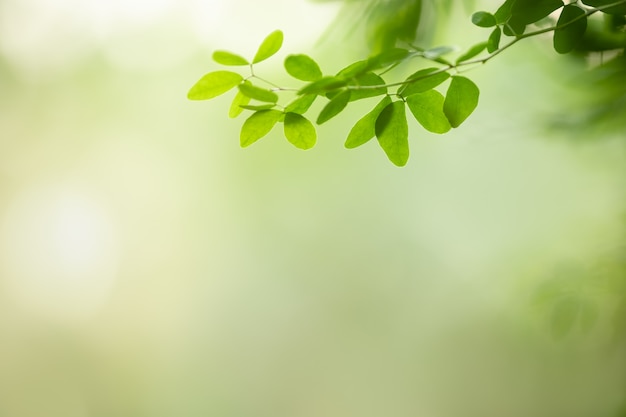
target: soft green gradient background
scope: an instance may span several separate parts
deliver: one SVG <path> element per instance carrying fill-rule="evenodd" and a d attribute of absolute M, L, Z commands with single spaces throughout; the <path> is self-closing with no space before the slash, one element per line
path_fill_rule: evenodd
<path fill-rule="evenodd" d="M 224 416 L 357 417 L 611 416 L 624 399 L 625 358 L 608 344 L 612 333 L 604 315 L 588 336 L 576 331 L 561 342 L 552 340 L 548 314 L 531 304 L 533 290 L 563 264 L 587 265 L 621 243 L 625 153 L 620 137 L 574 142 L 567 132 L 547 132 L 542 122 L 573 93 L 555 81 L 568 70 L 535 42 L 520 45 L 470 75 L 482 88 L 481 105 L 463 127 L 443 137 L 428 134 L 412 123 L 411 158 L 406 169 L 394 168 L 374 142 L 352 152 L 342 148 L 348 129 L 371 103 L 355 104 L 355 110 L 320 127 L 318 147 L 306 153 L 293 148 L 276 131 L 246 151 L 238 148 L 239 121 L 226 118 L 229 96 L 202 103 L 186 101 L 186 90 L 204 73 L 217 68 L 208 58 L 215 47 L 251 54 L 264 34 L 281 27 L 287 36 L 281 55 L 307 51 L 332 73 L 359 56 L 361 47 L 334 37 L 315 45 L 338 6 L 297 1 L 90 1 L 0 0 L 0 417 Z M 455 31 L 440 34 L 441 41 L 471 42 L 484 36 L 459 9 Z M 263 64 L 261 71 L 270 76 L 279 69 L 281 58 Z"/>

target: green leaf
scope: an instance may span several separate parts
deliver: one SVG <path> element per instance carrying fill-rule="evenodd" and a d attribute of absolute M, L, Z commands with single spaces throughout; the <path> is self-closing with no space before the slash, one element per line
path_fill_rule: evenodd
<path fill-rule="evenodd" d="M 239 91 L 238 91 L 233 100 L 230 107 L 228 114 L 230 118 L 234 118 L 243 112 L 244 108 L 242 106 L 248 105 L 250 98 L 246 96 Z"/>
<path fill-rule="evenodd" d="M 387 105 L 381 112 L 378 117 L 375 124 L 375 133 L 379 143 L 389 159 L 393 163 L 397 166 L 405 166 L 409 157 L 408 132 L 408 126 L 404 101 L 397 101 Z"/>
<path fill-rule="evenodd" d="M 557 23 L 557 28 L 554 33 L 553 42 L 554 48 L 557 53 L 564 54 L 573 50 L 583 37 L 587 27 L 587 18 L 584 10 L 574 5 L 566 5 L 563 9 Z"/>
<path fill-rule="evenodd" d="M 261 44 L 258 49 L 253 60 L 253 63 L 258 63 L 270 57 L 280 50 L 283 42 L 283 34 L 281 30 L 276 30 L 268 35 Z"/>
<path fill-rule="evenodd" d="M 241 147 L 245 147 L 249 146 L 263 137 L 268 134 L 283 115 L 283 112 L 276 110 L 262 110 L 254 113 L 246 120 L 242 126 L 240 137 L 240 143 Z"/>
<path fill-rule="evenodd" d="M 248 81 L 246 81 L 238 86 L 241 93 L 252 99 L 265 102 L 276 103 L 278 100 L 278 95 L 272 91 L 262 88 L 258 87 L 254 85 Z"/>
<path fill-rule="evenodd" d="M 189 91 L 187 97 L 191 100 L 207 100 L 218 96 L 228 91 L 238 85 L 243 79 L 242 75 L 229 71 L 216 71 L 204 75 Z"/>
<path fill-rule="evenodd" d="M 477 107 L 479 96 L 479 89 L 472 81 L 467 78 L 460 76 L 453 76 L 445 98 L 443 109 L 445 114 L 450 122 L 451 126 L 455 128 L 461 125 Z"/>
<path fill-rule="evenodd" d="M 306 55 L 302 54 L 295 55 L 290 55 L 285 59 L 284 66 L 287 72 L 294 78 L 304 81 L 315 81 L 321 78 L 323 75 L 317 63 L 313 59 Z"/>
<path fill-rule="evenodd" d="M 287 105 L 285 109 L 286 112 L 290 112 L 294 113 L 303 114 L 308 110 L 318 95 L 314 94 L 306 94 L 301 96 L 300 96 Z"/>
<path fill-rule="evenodd" d="M 508 21 L 503 27 L 503 33 L 508 36 L 518 36 L 522 35 L 525 31 L 526 25 L 518 16 L 512 16 Z"/>
<path fill-rule="evenodd" d="M 385 86 L 385 81 L 380 76 L 372 72 L 367 72 L 357 77 L 348 85 L 369 87 L 380 86 Z M 387 87 L 380 87 L 374 88 L 355 89 L 351 90 L 350 101 L 354 101 L 377 96 L 382 95 L 387 93 Z"/>
<path fill-rule="evenodd" d="M 482 27 L 492 27 L 496 25 L 496 18 L 491 13 L 480 11 L 473 14 L 471 18 L 472 23 L 477 26 Z"/>
<path fill-rule="evenodd" d="M 249 62 L 244 58 L 239 55 L 233 53 L 228 51 L 215 51 L 212 56 L 213 60 L 218 63 L 223 65 L 232 66 L 242 66 L 249 65 Z"/>
<path fill-rule="evenodd" d="M 448 132 L 451 128 L 450 123 L 443 111 L 444 98 L 442 94 L 435 90 L 431 90 L 423 93 L 415 94 L 408 97 L 406 101 L 411 112 L 417 121 L 427 130 L 434 133 L 442 134 Z"/>
<path fill-rule="evenodd" d="M 606 5 L 617 3 L 615 0 L 582 0 L 582 3 L 589 6 L 601 9 L 605 13 L 616 15 L 626 15 L 626 4 L 620 4 L 610 7 L 605 7 Z"/>
<path fill-rule="evenodd" d="M 350 78 L 358 76 L 366 72 L 370 71 L 370 64 L 368 60 L 362 60 L 349 65 L 341 70 L 337 73 L 337 77 Z"/>
<path fill-rule="evenodd" d="M 377 105 L 374 109 L 361 118 L 351 129 L 344 145 L 347 149 L 353 149 L 366 143 L 376 135 L 375 128 L 376 121 L 379 115 L 384 108 L 391 103 L 391 99 L 389 96 L 385 96 Z"/>
<path fill-rule="evenodd" d="M 500 27 L 496 27 L 489 36 L 487 46 L 487 52 L 492 53 L 499 49 L 499 48 L 501 37 L 502 32 Z"/>
<path fill-rule="evenodd" d="M 289 112 L 285 114 L 284 125 L 284 133 L 289 142 L 298 148 L 305 150 L 312 148 L 316 142 L 316 132 L 315 128 L 311 122 L 300 114 Z"/>
<path fill-rule="evenodd" d="M 334 117 L 342 111 L 347 105 L 350 99 L 351 94 L 350 90 L 344 90 L 327 103 L 325 107 L 321 111 L 316 121 L 317 124 L 322 124 Z"/>
<path fill-rule="evenodd" d="M 572 330 L 573 326 L 577 319 L 580 312 L 580 300 L 576 297 L 570 295 L 559 300 L 555 305 L 552 314 L 552 334 L 557 339 L 561 339 L 567 335 Z"/>
<path fill-rule="evenodd" d="M 433 72 L 440 71 L 440 69 L 434 67 L 420 70 L 409 76 L 406 80 L 407 83 L 399 89 L 398 93 L 405 97 L 430 90 L 436 87 L 445 81 L 450 77 L 450 74 L 446 72 L 439 72 L 432 74 Z"/>
<path fill-rule="evenodd" d="M 403 60 L 409 55 L 409 51 L 405 49 L 399 48 L 393 48 L 382 52 L 372 57 L 367 60 L 367 71 L 386 68 L 392 65 L 398 64 Z"/>
<path fill-rule="evenodd" d="M 240 107 L 243 109 L 257 111 L 262 110 L 266 110 L 274 108 L 277 105 L 273 104 L 265 104 L 261 105 L 241 105 Z"/>
<path fill-rule="evenodd" d="M 323 94 L 328 92 L 345 86 L 348 84 L 349 80 L 339 77 L 327 76 L 308 84 L 298 91 L 298 95 L 307 94 Z"/>
<path fill-rule="evenodd" d="M 513 4 L 511 10 L 512 16 L 517 21 L 524 24 L 529 24 L 534 23 L 542 19 L 558 9 L 564 6 L 563 0 L 516 0 Z"/>
<path fill-rule="evenodd" d="M 506 0 L 498 9 L 495 13 L 494 16 L 497 24 L 502 24 L 508 21 L 512 14 L 512 9 L 513 3 L 517 0 Z"/>
<path fill-rule="evenodd" d="M 458 58 L 456 62 L 457 64 L 461 62 L 466 61 L 478 55 L 482 52 L 484 51 L 488 44 L 488 40 L 477 44 L 470 48 L 467 52 L 463 54 Z"/>
<path fill-rule="evenodd" d="M 436 60 L 436 59 L 441 57 L 442 56 L 455 51 L 455 48 L 450 46 L 439 46 L 427 50 L 423 52 L 423 56 L 428 59 L 432 60 Z"/>

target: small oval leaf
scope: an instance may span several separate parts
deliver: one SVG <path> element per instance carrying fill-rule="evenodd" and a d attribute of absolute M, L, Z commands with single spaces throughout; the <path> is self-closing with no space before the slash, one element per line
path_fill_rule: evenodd
<path fill-rule="evenodd" d="M 230 66 L 242 66 L 249 65 L 249 62 L 244 58 L 239 55 L 233 53 L 228 51 L 224 51 L 218 50 L 213 53 L 212 57 L 214 61 L 220 64 Z"/>
<path fill-rule="evenodd" d="M 262 110 L 254 113 L 243 123 L 240 135 L 240 143 L 241 147 L 245 147 L 249 146 L 263 137 L 268 134 L 283 115 L 282 111 L 274 110 Z"/>
<path fill-rule="evenodd" d="M 487 44 L 487 52 L 492 53 L 499 49 L 499 48 L 502 32 L 500 27 L 496 27 L 489 36 Z"/>
<path fill-rule="evenodd" d="M 252 99 L 264 102 L 275 103 L 278 101 L 278 95 L 272 91 L 254 85 L 248 81 L 246 81 L 238 86 L 241 93 Z"/>
<path fill-rule="evenodd" d="M 443 109 L 446 116 L 450 122 L 451 126 L 455 128 L 465 121 L 477 107 L 479 96 L 479 89 L 472 81 L 467 78 L 460 76 L 453 76 L 445 98 Z"/>
<path fill-rule="evenodd" d="M 408 132 L 408 126 L 404 101 L 396 101 L 388 105 L 382 110 L 377 119 L 375 125 L 375 130 L 376 136 L 381 147 L 391 162 L 400 167 L 406 165 L 409 157 Z"/>
<path fill-rule="evenodd" d="M 496 18 L 490 13 L 484 11 L 480 11 L 473 14 L 471 18 L 472 23 L 477 26 L 486 28 L 496 26 Z"/>
<path fill-rule="evenodd" d="M 288 74 L 299 80 L 306 81 L 315 81 L 321 78 L 323 75 L 318 64 L 313 59 L 306 55 L 302 54 L 298 54 L 294 55 L 290 55 L 285 59 L 284 66 Z"/>
<path fill-rule="evenodd" d="M 253 60 L 253 63 L 258 63 L 270 57 L 280 50 L 282 46 L 283 40 L 283 31 L 277 30 L 268 35 L 261 44 L 258 49 Z"/>
<path fill-rule="evenodd" d="M 352 127 L 346 140 L 344 146 L 349 149 L 353 149 L 366 143 L 376 135 L 375 128 L 376 121 L 379 115 L 384 108 L 391 103 L 391 99 L 389 96 L 385 96 L 377 105 L 376 107 L 364 116 Z"/>
<path fill-rule="evenodd" d="M 307 94 L 300 96 L 287 105 L 285 109 L 286 112 L 290 112 L 294 113 L 303 114 L 307 111 L 315 100 L 317 96 L 316 94 Z"/>
<path fill-rule="evenodd" d="M 434 68 L 428 68 L 417 71 L 406 79 L 407 84 L 406 84 L 399 89 L 398 93 L 406 97 L 413 94 L 420 93 L 433 89 L 445 81 L 450 77 L 450 74 L 446 72 L 436 72 L 441 70 L 433 67 Z"/>
<path fill-rule="evenodd" d="M 285 114 L 284 125 L 284 133 L 289 142 L 300 149 L 307 150 L 312 148 L 316 142 L 316 132 L 315 128 L 311 122 L 300 114 L 289 112 Z"/>
<path fill-rule="evenodd" d="M 324 94 L 328 92 L 345 86 L 348 84 L 349 80 L 343 78 L 330 76 L 327 76 L 308 84 L 298 91 L 298 95 L 307 94 Z"/>
<path fill-rule="evenodd" d="M 448 132 L 451 128 L 450 123 L 443 111 L 444 98 L 442 94 L 435 90 L 431 90 L 423 93 L 415 94 L 407 98 L 407 103 L 411 112 L 417 121 L 427 130 L 434 133 L 441 134 Z"/>
<path fill-rule="evenodd" d="M 238 85 L 243 79 L 242 75 L 229 71 L 216 71 L 204 75 L 189 91 L 187 97 L 191 100 L 207 100 L 218 96 L 228 91 Z"/>
<path fill-rule="evenodd" d="M 228 114 L 230 118 L 234 118 L 241 114 L 244 110 L 243 106 L 247 105 L 250 101 L 250 98 L 241 93 L 241 91 L 238 91 L 233 100 L 230 107 Z"/>
<path fill-rule="evenodd" d="M 347 105 L 350 99 L 351 94 L 350 90 L 344 90 L 327 103 L 325 107 L 321 111 L 316 121 L 317 124 L 322 124 L 334 117 L 342 111 Z"/>
<path fill-rule="evenodd" d="M 466 61 L 473 58 L 478 55 L 482 52 L 484 51 L 488 44 L 488 40 L 477 44 L 470 48 L 467 52 L 463 54 L 457 59 L 456 63 L 459 64 L 458 63 Z"/>
<path fill-rule="evenodd" d="M 554 32 L 553 42 L 554 48 L 557 53 L 564 54 L 572 51 L 583 37 L 587 27 L 587 19 L 585 11 L 579 7 L 574 5 L 566 5 L 563 9 L 557 23 L 557 28 Z"/>

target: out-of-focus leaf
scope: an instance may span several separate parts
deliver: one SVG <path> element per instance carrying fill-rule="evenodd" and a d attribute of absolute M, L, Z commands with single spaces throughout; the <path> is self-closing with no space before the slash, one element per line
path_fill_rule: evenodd
<path fill-rule="evenodd" d="M 229 71 L 216 71 L 204 75 L 189 91 L 187 97 L 191 100 L 207 100 L 218 96 L 228 91 L 238 85 L 244 79 L 240 74 Z"/>
<path fill-rule="evenodd" d="M 241 147 L 245 147 L 249 146 L 263 137 L 268 134 L 283 115 L 283 112 L 276 110 L 262 110 L 254 113 L 243 123 L 240 135 L 240 143 Z"/>
<path fill-rule="evenodd" d="M 408 127 L 405 105 L 403 101 L 396 101 L 388 105 L 382 110 L 377 119 L 375 125 L 375 130 L 376 136 L 381 147 L 391 162 L 397 166 L 405 166 L 409 158 Z"/>
<path fill-rule="evenodd" d="M 281 30 L 276 30 L 268 35 L 263 41 L 259 47 L 255 56 L 252 63 L 258 63 L 270 57 L 280 50 L 282 46 L 283 40 L 283 34 Z"/>
<path fill-rule="evenodd" d="M 376 106 L 376 107 L 360 119 L 351 129 L 347 138 L 344 146 L 349 149 L 355 148 L 366 143 L 376 135 L 375 127 L 376 121 L 379 115 L 384 108 L 391 103 L 391 99 L 389 96 L 385 96 Z"/>
<path fill-rule="evenodd" d="M 334 117 L 342 111 L 347 105 L 350 99 L 351 94 L 350 90 L 344 90 L 329 101 L 326 105 L 321 111 L 316 121 L 317 124 L 322 124 Z"/>
<path fill-rule="evenodd" d="M 474 13 L 471 18 L 472 23 L 477 26 L 482 27 L 492 27 L 496 25 L 496 18 L 490 13 L 484 11 L 480 11 Z"/>
<path fill-rule="evenodd" d="M 249 62 L 244 58 L 239 55 L 233 53 L 228 51 L 222 51 L 218 50 L 213 53 L 212 57 L 214 61 L 220 64 L 230 66 L 242 66 L 249 65 Z"/>
<path fill-rule="evenodd" d="M 472 81 L 467 78 L 460 76 L 453 76 L 444 101 L 444 112 L 450 122 L 451 126 L 455 128 L 461 125 L 474 110 L 477 106 L 479 97 L 479 89 Z"/>
<path fill-rule="evenodd" d="M 250 101 L 250 98 L 246 96 L 239 91 L 238 91 L 234 98 L 232 102 L 228 113 L 230 118 L 234 118 L 243 112 L 244 108 L 240 106 L 246 106 Z"/>
<path fill-rule="evenodd" d="M 304 54 L 297 54 L 293 55 L 290 55 L 285 59 L 284 66 L 288 73 L 295 78 L 304 81 L 315 81 L 321 78 L 323 74 L 320 69 L 318 64 L 311 58 Z"/>
<path fill-rule="evenodd" d="M 349 80 L 341 77 L 331 76 L 327 76 L 308 84 L 298 91 L 298 95 L 309 94 L 323 94 L 328 92 L 345 86 L 348 84 Z"/>
<path fill-rule="evenodd" d="M 398 63 L 403 60 L 410 54 L 408 50 L 400 48 L 395 48 L 386 50 L 372 57 L 367 60 L 367 71 L 386 68 L 390 66 Z"/>
<path fill-rule="evenodd" d="M 574 296 L 567 296 L 558 300 L 555 304 L 552 314 L 551 327 L 553 336 L 557 339 L 561 339 L 567 335 L 572 329 L 580 313 L 580 300 Z"/>
<path fill-rule="evenodd" d="M 466 61 L 473 58 L 478 55 L 482 52 L 484 51 L 488 44 L 488 41 L 484 41 L 486 42 L 481 42 L 471 47 L 467 52 L 463 54 L 457 59 L 456 63 L 459 64 L 458 63 Z"/>
<path fill-rule="evenodd" d="M 435 60 L 445 55 L 455 51 L 456 48 L 449 46 L 439 46 L 437 47 L 431 48 L 423 52 L 423 56 L 428 59 L 433 60 Z"/>
<path fill-rule="evenodd" d="M 583 37 L 587 27 L 587 18 L 584 10 L 577 6 L 573 5 L 568 5 L 563 8 L 557 23 L 557 28 L 554 32 L 553 42 L 554 48 L 558 53 L 563 54 L 567 53 L 573 50 L 578 43 Z"/>
<path fill-rule="evenodd" d="M 284 125 L 284 133 L 289 142 L 300 149 L 306 150 L 312 148 L 316 142 L 316 132 L 315 128 L 311 122 L 300 114 L 289 112 L 285 114 Z"/>
<path fill-rule="evenodd" d="M 415 94 L 408 97 L 406 101 L 411 112 L 417 121 L 427 130 L 434 133 L 442 134 L 448 132 L 451 128 L 450 123 L 443 111 L 444 96 L 436 90 L 430 90 L 423 93 Z"/>
<path fill-rule="evenodd" d="M 248 81 L 243 82 L 238 87 L 241 93 L 252 99 L 265 102 L 276 103 L 278 100 L 278 95 L 272 91 L 254 85 Z"/>

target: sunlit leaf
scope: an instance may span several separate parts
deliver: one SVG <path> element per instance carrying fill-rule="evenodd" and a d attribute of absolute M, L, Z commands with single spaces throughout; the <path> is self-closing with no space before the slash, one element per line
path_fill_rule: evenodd
<path fill-rule="evenodd" d="M 500 27 L 496 27 L 489 36 L 487 44 L 487 52 L 492 53 L 499 49 L 499 48 L 502 32 Z"/>
<path fill-rule="evenodd" d="M 325 107 L 321 111 L 316 121 L 317 124 L 322 124 L 334 117 L 342 111 L 347 105 L 350 99 L 351 94 L 350 90 L 344 90 L 327 103 Z"/>
<path fill-rule="evenodd" d="M 372 57 L 367 60 L 367 69 L 368 71 L 385 68 L 398 63 L 405 59 L 409 55 L 409 51 L 405 49 L 399 48 L 392 48 Z"/>
<path fill-rule="evenodd" d="M 361 99 L 382 95 L 387 93 L 387 89 L 385 86 L 385 81 L 378 75 L 372 72 L 368 72 L 359 76 L 350 83 L 350 85 L 368 87 L 383 86 L 381 87 L 373 88 L 353 89 L 350 97 L 350 101 L 355 101 Z"/>
<path fill-rule="evenodd" d="M 447 72 L 436 72 L 441 70 L 433 67 L 420 70 L 409 76 L 406 80 L 408 83 L 401 87 L 398 92 L 405 97 L 410 95 L 424 92 L 433 89 L 448 79 L 451 75 Z"/>
<path fill-rule="evenodd" d="M 460 76 L 453 76 L 444 101 L 444 112 L 450 122 L 451 126 L 455 128 L 465 121 L 477 106 L 479 97 L 479 89 L 472 81 L 467 78 Z"/>
<path fill-rule="evenodd" d="M 406 101 L 411 112 L 417 121 L 427 130 L 434 133 L 442 134 L 448 132 L 451 128 L 450 123 L 443 111 L 444 98 L 442 94 L 435 90 L 431 90 L 423 93 L 415 94 L 408 97 Z"/>
<path fill-rule="evenodd" d="M 561 54 L 567 53 L 573 50 L 583 37 L 587 27 L 587 18 L 584 10 L 577 6 L 573 5 L 566 5 L 563 9 L 557 23 L 557 28 L 554 32 L 553 43 L 555 51 Z"/>
<path fill-rule="evenodd" d="M 204 75 L 189 91 L 187 97 L 191 100 L 207 100 L 218 96 L 228 91 L 238 85 L 244 79 L 240 74 L 229 71 L 216 71 Z"/>
<path fill-rule="evenodd" d="M 233 53 L 228 51 L 215 51 L 212 56 L 213 60 L 218 63 L 223 65 L 232 66 L 242 66 L 249 65 L 249 62 L 244 58 L 239 55 Z"/>
<path fill-rule="evenodd" d="M 254 113 L 246 120 L 242 126 L 240 134 L 240 143 L 241 147 L 245 147 L 249 146 L 263 137 L 268 134 L 283 115 L 282 111 L 274 110 L 262 110 Z"/>
<path fill-rule="evenodd" d="M 278 100 L 278 95 L 272 91 L 254 85 L 248 81 L 246 81 L 238 86 L 241 93 L 252 99 L 265 102 L 276 103 Z"/>
<path fill-rule="evenodd" d="M 276 30 L 268 35 L 261 44 L 258 49 L 253 60 L 253 63 L 258 63 L 270 57 L 280 50 L 283 42 L 283 34 L 281 30 Z"/>
<path fill-rule="evenodd" d="M 341 70 L 337 73 L 337 77 L 349 78 L 358 76 L 370 70 L 370 64 L 368 60 L 361 60 L 363 61 L 358 61 L 349 65 Z"/>
<path fill-rule="evenodd" d="M 571 296 L 567 296 L 558 300 L 555 305 L 552 314 L 551 326 L 553 336 L 557 339 L 561 339 L 567 335 L 572 330 L 573 326 L 577 319 L 580 312 L 580 301 L 577 297 Z"/>
<path fill-rule="evenodd" d="M 313 59 L 306 55 L 302 54 L 298 54 L 294 55 L 290 55 L 285 59 L 284 66 L 287 72 L 294 78 L 304 81 L 314 81 L 320 79 L 323 75 L 317 63 Z"/>
<path fill-rule="evenodd" d="M 285 109 L 286 112 L 290 112 L 294 113 L 303 114 L 307 111 L 315 100 L 317 96 L 316 94 L 307 94 L 300 96 L 287 105 Z"/>
<path fill-rule="evenodd" d="M 496 18 L 491 13 L 480 11 L 473 14 L 471 18 L 472 23 L 480 27 L 492 27 L 496 25 Z"/>
<path fill-rule="evenodd" d="M 316 142 L 316 132 L 315 128 L 311 122 L 300 114 L 289 112 L 285 114 L 284 125 L 284 133 L 289 142 L 298 148 L 305 150 L 312 148 Z"/>
<path fill-rule="evenodd" d="M 274 108 L 277 105 L 273 104 L 264 104 L 260 105 L 241 105 L 240 107 L 243 109 L 257 111 L 262 110 L 266 110 Z"/>
<path fill-rule="evenodd" d="M 360 119 L 351 129 L 344 145 L 346 148 L 351 149 L 362 145 L 366 143 L 376 135 L 375 127 L 376 121 L 379 115 L 384 108 L 391 103 L 391 99 L 389 96 L 385 96 L 377 105 L 376 107 Z"/>
<path fill-rule="evenodd" d="M 599 8 L 604 12 L 609 14 L 620 15 L 626 15 L 626 4 L 619 4 L 609 7 L 604 7 L 608 5 L 618 3 L 614 0 L 581 0 L 584 4 L 592 7 Z"/>
<path fill-rule="evenodd" d="M 348 84 L 349 80 L 339 77 L 327 76 L 308 84 L 298 91 L 298 94 L 323 94 L 330 91 L 346 86 Z"/>
<path fill-rule="evenodd" d="M 229 117 L 234 118 L 243 112 L 244 108 L 242 106 L 248 105 L 250 98 L 246 96 L 239 91 L 238 91 L 234 98 L 232 102 L 228 113 Z"/>
<path fill-rule="evenodd" d="M 405 166 L 409 158 L 408 127 L 405 105 L 403 101 L 396 101 L 388 105 L 382 110 L 377 119 L 375 125 L 375 133 L 381 147 L 391 162 L 398 166 Z"/>
<path fill-rule="evenodd" d="M 456 63 L 459 64 L 458 63 L 466 61 L 473 58 L 483 52 L 487 46 L 488 42 L 486 40 L 485 42 L 481 42 L 477 44 L 470 48 L 467 52 L 463 54 L 457 59 Z"/>
<path fill-rule="evenodd" d="M 539 21 L 564 5 L 562 0 L 516 0 L 513 4 L 511 9 L 512 17 L 521 23 L 526 24 L 530 24 Z"/>

